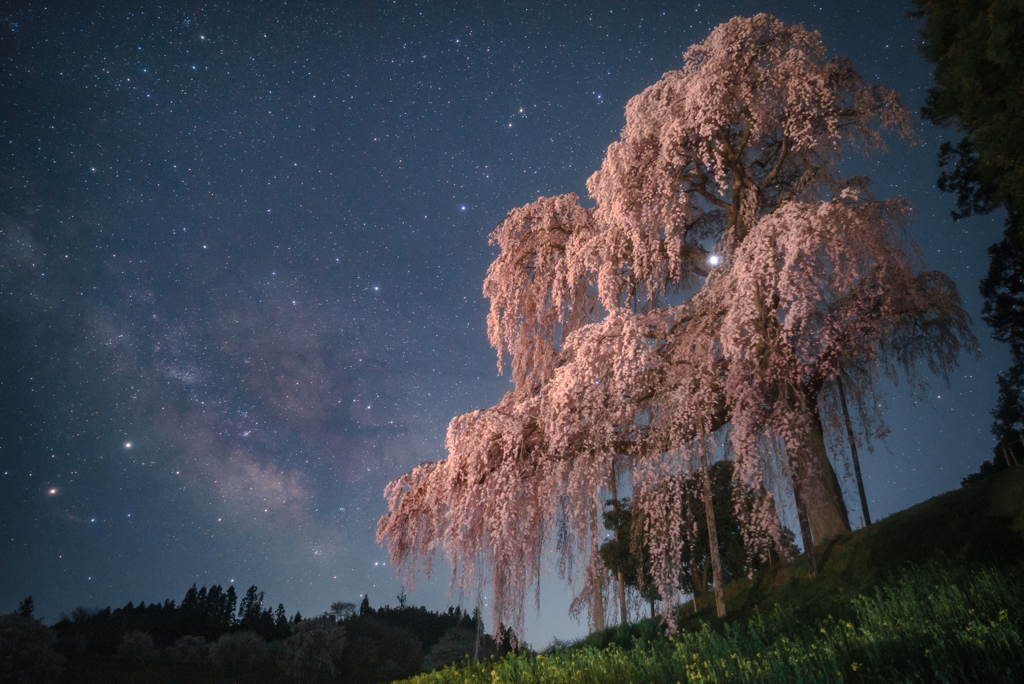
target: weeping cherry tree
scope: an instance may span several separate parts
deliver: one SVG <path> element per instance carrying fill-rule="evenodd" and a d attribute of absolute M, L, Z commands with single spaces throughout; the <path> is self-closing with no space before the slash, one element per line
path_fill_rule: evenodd
<path fill-rule="evenodd" d="M 827 428 L 841 423 L 829 398 L 840 372 L 855 407 L 868 407 L 880 378 L 920 380 L 920 365 L 945 378 L 963 350 L 977 348 L 955 286 L 944 274 L 927 270 L 904 233 L 912 210 L 902 198 L 875 200 L 865 179 L 839 176 L 843 150 L 883 151 L 882 131 L 911 135 L 909 114 L 892 90 L 866 84 L 845 58 L 827 59 L 818 35 L 765 14 L 728 21 L 686 52 L 683 65 L 629 101 L 622 133 L 586 186 L 594 205 L 586 209 L 573 194 L 542 198 L 512 211 L 490 236 L 500 250 L 484 281 L 490 341 L 497 351 L 499 373 L 509 357 L 514 388 L 494 407 L 455 417 L 448 428 L 446 460 L 422 464 L 386 487 L 387 510 L 376 533 L 410 588 L 419 572 L 429 575 L 438 551 L 450 566 L 452 587 L 471 592 L 490 582 L 494 623 L 523 628 L 525 599 L 553 558 L 557 571 L 578 591 L 572 610 L 588 613 L 592 627 L 603 627 L 608 576 L 599 556 L 601 512 L 611 473 L 624 472 L 634 499 L 666 514 L 641 516 L 655 580 L 667 620 L 680 590 L 678 560 L 687 538 L 679 507 L 656 501 L 674 490 L 664 484 L 691 477 L 726 448 L 734 462 L 734 476 L 749 488 L 779 483 L 742 514 L 750 554 L 766 553 L 771 542 L 784 557 L 777 510 L 789 502 L 796 508 L 805 550 L 851 529 L 839 481 L 825 449 Z"/>

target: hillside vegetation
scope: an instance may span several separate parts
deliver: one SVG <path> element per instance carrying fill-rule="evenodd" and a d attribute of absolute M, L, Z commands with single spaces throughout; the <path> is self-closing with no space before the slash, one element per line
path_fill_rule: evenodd
<path fill-rule="evenodd" d="M 751 578 L 727 586 L 728 619 L 715 619 L 713 595 L 698 597 L 696 615 L 690 603 L 680 608 L 680 633 L 670 638 L 652 621 L 604 630 L 567 647 L 542 654 L 522 653 L 496 661 L 471 663 L 407 680 L 424 684 L 467 682 L 593 683 L 702 681 L 707 682 L 962 682 L 966 681 L 1015 682 L 1024 680 L 1024 536 L 1024 469 L 1010 469 L 972 485 L 933 498 L 817 548 L 820 577 L 809 581 L 803 555 L 789 566 L 770 566 Z"/>

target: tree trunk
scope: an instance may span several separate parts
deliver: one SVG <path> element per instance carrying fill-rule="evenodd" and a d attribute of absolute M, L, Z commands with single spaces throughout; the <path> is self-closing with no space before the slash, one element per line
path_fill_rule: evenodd
<path fill-rule="evenodd" d="M 701 571 L 697 570 L 696 563 L 692 563 L 690 570 L 690 574 L 694 589 L 694 593 L 703 593 L 706 589 L 706 572 L 704 572 L 705 566 L 701 566 Z"/>
<path fill-rule="evenodd" d="M 800 531 L 804 549 L 808 560 L 808 574 L 810 578 L 815 578 L 817 574 L 816 558 L 814 552 L 814 539 L 808 517 L 808 507 L 800 477 L 795 477 L 793 483 L 794 497 Z M 791 467 L 795 468 L 794 459 L 791 458 Z"/>
<path fill-rule="evenodd" d="M 479 594 L 478 597 L 478 605 L 476 611 L 476 634 L 474 656 L 474 660 L 479 660 L 481 641 L 483 631 L 482 626 L 482 612 L 480 608 Z"/>
<path fill-rule="evenodd" d="M 800 431 L 791 440 L 787 440 L 786 447 L 793 470 L 795 496 L 799 514 L 802 500 L 813 544 L 818 544 L 851 531 L 848 514 L 839 481 L 828 457 L 824 442 L 822 425 L 815 401 L 798 389 L 798 399 L 810 421 L 808 428 Z M 805 546 L 808 540 L 804 533 Z M 797 486 L 801 493 L 796 494 Z"/>
<path fill-rule="evenodd" d="M 706 520 L 708 529 L 710 555 L 712 566 L 714 588 L 717 616 L 721 618 L 726 616 L 726 608 L 724 598 L 724 580 L 720 561 L 718 544 L 716 523 L 712 501 L 712 493 L 709 469 L 706 456 L 704 438 L 702 434 L 698 439 L 698 450 L 702 474 Z"/>
<path fill-rule="evenodd" d="M 595 631 L 601 631 L 605 630 L 604 617 L 603 588 L 602 575 L 603 577 L 603 567 L 597 559 L 599 543 L 597 519 L 597 511 L 592 507 L 591 523 L 592 543 L 592 550 L 591 563 L 598 563 L 601 569 L 594 573 L 592 588 L 593 594 L 592 608 L 593 612 Z"/>
<path fill-rule="evenodd" d="M 1007 467 L 1017 467 L 1019 464 L 1015 455 L 1012 449 L 1004 445 L 1003 447 L 1004 455 L 1004 459 L 1006 462 Z"/>
<path fill-rule="evenodd" d="M 843 385 L 841 381 L 841 370 L 836 379 L 837 387 L 848 436 L 851 452 L 865 524 L 871 526 L 871 521 L 860 466 L 852 424 L 849 415 Z"/>
<path fill-rule="evenodd" d="M 626 624 L 628 620 L 627 606 L 625 598 L 623 574 L 620 570 L 617 574 L 617 591 L 619 602 L 620 624 Z M 611 491 L 613 503 L 615 510 L 618 510 L 617 483 L 616 470 L 613 462 L 612 466 L 611 481 Z M 614 538 L 617 542 L 619 538 L 618 525 L 614 531 Z"/>

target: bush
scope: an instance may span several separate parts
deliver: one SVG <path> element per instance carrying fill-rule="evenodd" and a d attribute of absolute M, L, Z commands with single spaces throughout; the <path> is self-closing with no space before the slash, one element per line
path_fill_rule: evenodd
<path fill-rule="evenodd" d="M 329 682 L 339 677 L 342 671 L 345 641 L 345 630 L 329 618 L 317 618 L 296 623 L 291 626 L 292 636 L 285 641 L 286 672 L 290 677 L 306 682 Z"/>
<path fill-rule="evenodd" d="M 252 631 L 243 631 L 223 635 L 210 648 L 210 659 L 219 666 L 227 669 L 253 668 L 262 665 L 267 661 L 269 653 L 269 647 L 262 637 Z"/>
<path fill-rule="evenodd" d="M 417 674 L 422 669 L 422 644 L 416 636 L 404 629 L 390 626 L 371 616 L 363 616 L 346 624 L 349 646 L 346 650 L 345 663 L 345 675 L 352 682 L 388 682 Z"/>
<path fill-rule="evenodd" d="M 205 662 L 209 660 L 210 656 L 210 647 L 206 642 L 204 637 L 198 636 L 187 635 L 179 638 L 175 641 L 174 645 L 167 649 L 168 658 L 173 661 L 180 662 Z"/>
<path fill-rule="evenodd" d="M 137 631 L 131 631 L 124 634 L 117 648 L 116 654 L 119 659 L 130 660 L 140 660 L 152 658 L 155 650 L 154 641 L 151 635 L 145 632 Z"/>
<path fill-rule="evenodd" d="M 42 625 L 39 621 L 13 613 L 6 615 L 0 615 L 0 681 L 4 684 L 41 683 L 58 681 L 65 659 L 55 650 L 56 636 L 52 630 Z"/>
<path fill-rule="evenodd" d="M 430 652 L 424 660 L 423 671 L 430 671 L 454 664 L 474 655 L 476 644 L 476 630 L 466 627 L 456 627 L 447 631 L 432 648 Z M 479 657 L 483 659 L 498 655 L 498 649 L 493 637 L 483 634 Z"/>

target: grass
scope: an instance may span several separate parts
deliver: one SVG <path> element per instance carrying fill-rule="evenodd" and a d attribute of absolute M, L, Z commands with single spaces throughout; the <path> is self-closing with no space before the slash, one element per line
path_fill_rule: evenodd
<path fill-rule="evenodd" d="M 728 620 L 711 617 L 713 597 L 700 597 L 696 615 L 685 606 L 678 635 L 667 638 L 653 621 L 606 630 L 550 654 L 517 654 L 498 661 L 463 664 L 406 681 L 427 684 L 467 682 L 552 684 L 562 682 L 877 682 L 1024 682 L 1024 538 L 1024 469 L 1012 469 L 964 489 L 948 492 L 817 548 L 820 577 L 807 580 L 804 557 L 787 567 L 773 567 L 727 588 Z"/>

